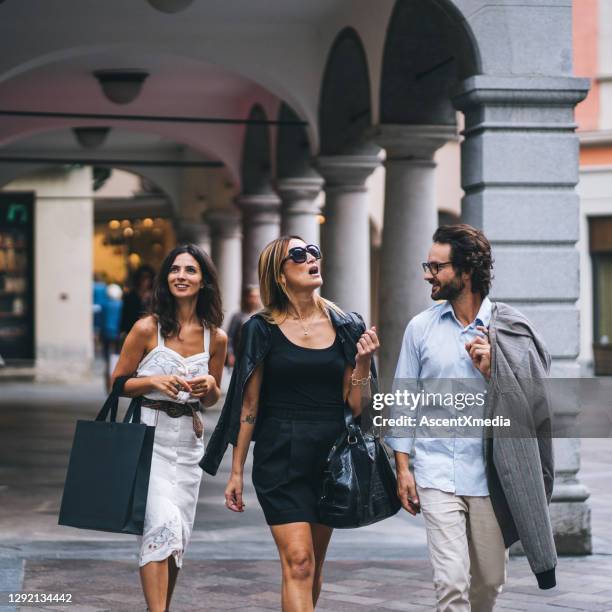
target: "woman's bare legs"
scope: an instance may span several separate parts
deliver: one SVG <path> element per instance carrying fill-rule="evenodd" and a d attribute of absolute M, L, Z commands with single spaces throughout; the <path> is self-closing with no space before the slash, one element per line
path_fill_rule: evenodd
<path fill-rule="evenodd" d="M 280 525 L 275 525 L 270 527 L 279 552 L 282 572 L 282 612 L 310 612 L 314 611 L 313 602 L 313 589 L 315 570 L 315 558 L 312 533 L 310 524 L 305 522 L 298 522 Z"/>
<path fill-rule="evenodd" d="M 312 536 L 315 561 L 315 569 L 312 592 L 313 605 L 315 608 L 320 594 L 323 580 L 323 576 L 322 571 L 326 553 L 333 529 L 321 524 L 310 524 Z"/>
<path fill-rule="evenodd" d="M 149 612 L 163 612 L 169 609 L 171 599 L 176 582 L 179 570 L 172 555 L 166 559 L 162 561 L 152 561 L 140 568 L 140 574 L 143 591 Z"/>
<path fill-rule="evenodd" d="M 170 556 L 167 561 L 168 561 L 168 587 L 166 601 L 166 610 L 169 611 L 170 609 L 170 604 L 176 583 L 179 571 L 179 569 L 176 565 L 174 557 Z"/>

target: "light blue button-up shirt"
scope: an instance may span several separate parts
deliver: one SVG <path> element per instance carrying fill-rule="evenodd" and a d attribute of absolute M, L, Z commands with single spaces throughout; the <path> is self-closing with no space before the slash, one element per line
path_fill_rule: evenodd
<path fill-rule="evenodd" d="M 485 390 L 486 384 L 483 376 L 473 364 L 464 344 L 482 335 L 475 327 L 479 325 L 489 326 L 492 303 L 486 296 L 474 321 L 465 328 L 457 319 L 449 301 L 438 303 L 413 318 L 406 328 L 394 380 L 459 379 L 480 379 Z M 444 438 L 398 437 L 388 437 L 384 440 L 396 451 L 414 454 L 414 470 L 416 483 L 423 488 L 431 488 L 466 496 L 489 496 L 485 470 L 483 436 L 477 438 L 452 435 Z"/>

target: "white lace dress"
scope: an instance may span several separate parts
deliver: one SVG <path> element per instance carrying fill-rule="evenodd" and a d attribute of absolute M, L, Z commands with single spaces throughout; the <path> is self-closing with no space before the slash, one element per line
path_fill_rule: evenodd
<path fill-rule="evenodd" d="M 143 535 L 140 539 L 140 552 L 139 563 L 141 567 L 152 561 L 161 561 L 172 555 L 178 568 L 182 566 L 183 555 L 190 539 L 194 521 L 202 473 L 198 463 L 202 459 L 204 448 L 203 437 L 198 439 L 194 434 L 192 417 L 171 418 L 163 411 L 142 407 L 141 422 L 156 427 Z M 137 377 L 161 375 L 178 375 L 188 380 L 208 373 L 210 330 L 204 329 L 204 352 L 186 358 L 165 345 L 158 325 L 158 345 L 140 361 L 137 371 Z M 168 397 L 159 391 L 146 394 L 148 399 L 168 401 Z M 186 392 L 181 393 L 178 401 L 182 403 L 197 401 Z"/>

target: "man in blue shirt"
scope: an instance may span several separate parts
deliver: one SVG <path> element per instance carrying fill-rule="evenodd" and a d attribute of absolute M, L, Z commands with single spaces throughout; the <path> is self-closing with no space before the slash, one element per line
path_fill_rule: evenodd
<path fill-rule="evenodd" d="M 492 611 L 505 580 L 507 556 L 504 540 L 490 501 L 485 468 L 483 430 L 470 430 L 471 438 L 456 432 L 439 437 L 420 437 L 417 428 L 411 437 L 387 437 L 386 441 L 395 451 L 399 496 L 404 508 L 413 515 L 422 509 L 425 520 L 439 611 Z M 447 381 L 446 391 L 471 381 L 475 388 L 485 393 L 490 373 L 490 349 L 488 329 L 492 305 L 488 297 L 491 280 L 492 257 L 490 244 L 482 232 L 468 225 L 440 226 L 433 237 L 433 245 L 423 266 L 425 280 L 431 284 L 431 298 L 438 303 L 414 317 L 407 326 L 395 375 L 396 386 L 411 381 Z M 470 408 L 469 414 L 481 417 L 485 409 Z M 409 469 L 409 454 L 414 454 L 414 478 Z M 424 407 L 418 416 L 427 414 L 428 407 Z"/>

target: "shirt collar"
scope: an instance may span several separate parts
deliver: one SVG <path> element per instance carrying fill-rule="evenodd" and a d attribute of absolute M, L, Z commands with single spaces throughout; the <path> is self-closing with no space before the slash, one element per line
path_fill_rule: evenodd
<path fill-rule="evenodd" d="M 482 303 L 478 313 L 476 317 L 476 321 L 486 327 L 488 327 L 490 322 L 492 309 L 492 302 L 486 295 Z"/>
<path fill-rule="evenodd" d="M 490 322 L 492 307 L 492 301 L 487 297 L 485 297 L 477 314 L 475 319 L 476 325 L 481 325 L 488 327 Z M 442 307 L 440 314 L 440 318 L 449 315 L 456 319 L 451 303 L 447 300 Z"/>
<path fill-rule="evenodd" d="M 454 312 L 451 305 L 450 301 L 446 300 L 443 305 L 440 312 L 440 317 L 443 317 L 449 315 L 454 316 Z"/>

